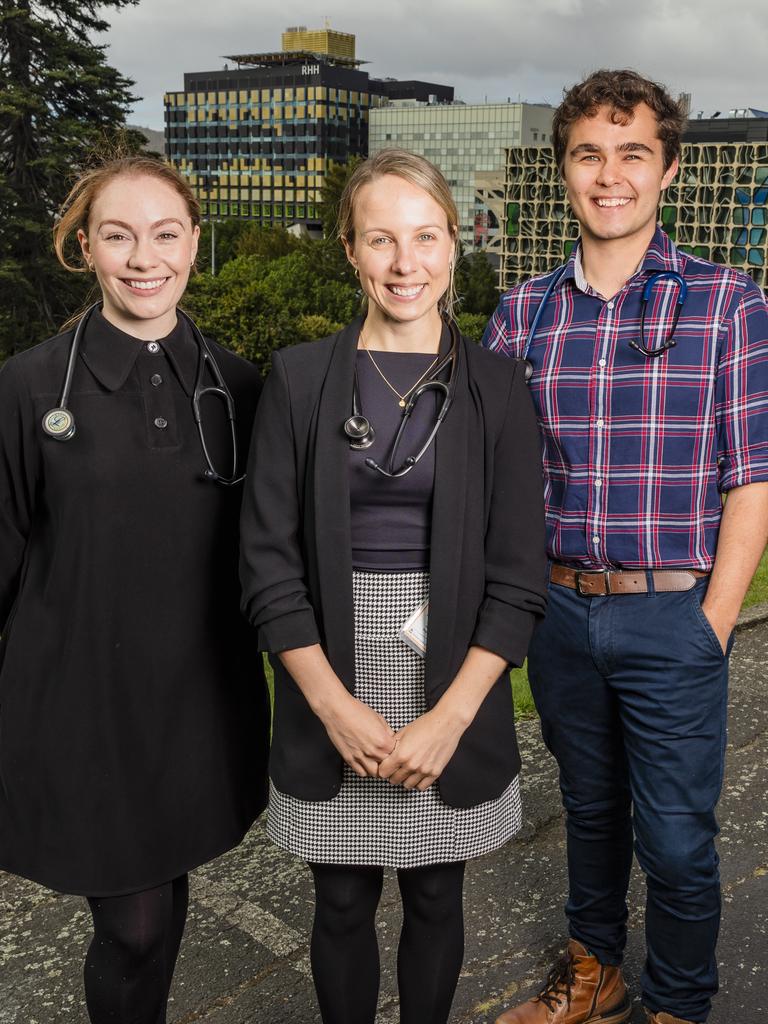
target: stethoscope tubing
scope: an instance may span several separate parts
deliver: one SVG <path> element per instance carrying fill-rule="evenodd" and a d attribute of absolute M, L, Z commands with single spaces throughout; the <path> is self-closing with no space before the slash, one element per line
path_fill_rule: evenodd
<path fill-rule="evenodd" d="M 182 310 L 177 308 L 177 313 L 189 326 L 198 348 L 198 359 L 195 383 L 192 398 L 192 411 L 206 463 L 203 478 L 228 486 L 240 483 L 244 478 L 244 474 L 237 475 L 238 450 L 236 430 L 234 401 L 206 339 L 192 318 Z M 43 417 L 42 426 L 46 435 L 58 441 L 69 441 L 75 434 L 75 419 L 69 408 L 74 371 L 84 331 L 94 311 L 101 306 L 101 302 L 94 302 L 84 313 L 77 324 L 70 347 L 65 374 L 57 407 L 48 410 Z M 200 399 L 207 394 L 214 394 L 224 401 L 231 434 L 233 460 L 231 474 L 225 477 L 215 471 L 203 431 Z M 215 381 L 214 386 L 204 387 L 203 381 L 206 365 Z"/>
<path fill-rule="evenodd" d="M 403 410 L 400 423 L 391 446 L 386 469 L 371 458 L 364 459 L 366 466 L 390 478 L 397 478 L 406 475 L 421 459 L 433 441 L 454 400 L 460 353 L 460 337 L 456 324 L 452 320 L 447 322 L 451 338 L 450 350 L 435 367 L 429 380 L 422 382 L 410 395 Z M 416 455 L 408 456 L 400 468 L 395 469 L 396 456 L 409 419 L 419 398 L 428 390 L 442 390 L 444 397 L 434 424 L 426 440 Z M 350 447 L 363 450 L 373 443 L 375 432 L 372 426 L 361 410 L 357 373 L 355 368 L 353 379 L 352 415 L 344 422 L 343 429 L 350 441 Z M 448 363 L 450 366 L 450 373 L 448 382 L 437 379 Z"/>
<path fill-rule="evenodd" d="M 687 297 L 688 287 L 682 275 L 675 271 L 668 270 L 653 273 L 644 285 L 641 297 L 640 341 L 630 341 L 629 345 L 648 359 L 657 358 L 677 344 L 674 336 L 682 310 Z M 646 333 L 645 320 L 647 307 L 656 284 L 663 279 L 674 280 L 678 287 L 671 327 L 668 338 L 657 349 L 649 349 L 646 345 Z M 554 272 L 538 305 L 528 332 L 521 357 L 525 364 L 525 380 L 530 383 L 533 373 L 533 366 L 528 357 L 529 352 L 547 305 L 555 289 L 562 279 L 567 269 L 567 265 Z"/>

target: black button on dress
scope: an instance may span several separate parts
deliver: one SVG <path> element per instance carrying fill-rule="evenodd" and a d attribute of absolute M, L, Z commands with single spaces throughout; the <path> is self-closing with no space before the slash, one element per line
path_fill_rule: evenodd
<path fill-rule="evenodd" d="M 234 847 L 266 804 L 267 704 L 262 667 L 253 632 L 239 612 L 238 521 L 241 488 L 216 485 L 203 479 L 205 464 L 191 408 L 198 349 L 182 322 L 153 349 L 116 329 L 96 311 L 84 334 L 70 401 L 77 434 L 64 443 L 43 434 L 42 416 L 58 403 L 72 333 L 62 334 L 8 361 L 0 372 L 0 789 L 0 867 L 63 891 L 91 895 L 112 895 L 152 888 Z M 261 381 L 254 366 L 215 345 L 215 357 L 234 398 L 243 466 Z M 220 402 L 204 399 L 206 437 L 216 468 L 228 475 L 231 449 L 228 426 Z"/>

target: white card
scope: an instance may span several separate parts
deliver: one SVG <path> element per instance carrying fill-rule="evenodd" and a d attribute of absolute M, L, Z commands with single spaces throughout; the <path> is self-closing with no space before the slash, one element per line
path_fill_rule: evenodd
<path fill-rule="evenodd" d="M 420 604 L 408 618 L 399 631 L 399 638 L 420 656 L 424 657 L 426 653 L 427 643 L 428 613 L 429 600 L 427 599 Z"/>

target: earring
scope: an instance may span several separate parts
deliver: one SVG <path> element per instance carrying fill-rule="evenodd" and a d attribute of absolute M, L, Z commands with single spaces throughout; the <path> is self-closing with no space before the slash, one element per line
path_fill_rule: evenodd
<path fill-rule="evenodd" d="M 359 278 L 359 270 L 356 266 L 354 269 L 354 275 L 358 280 Z"/>

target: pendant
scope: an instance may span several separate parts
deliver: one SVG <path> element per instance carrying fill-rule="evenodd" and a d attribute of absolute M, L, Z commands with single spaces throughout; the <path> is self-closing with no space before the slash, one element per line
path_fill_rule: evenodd
<path fill-rule="evenodd" d="M 404 408 L 405 408 L 406 403 L 404 399 L 400 399 L 398 405 L 399 403 L 399 407 Z"/>

